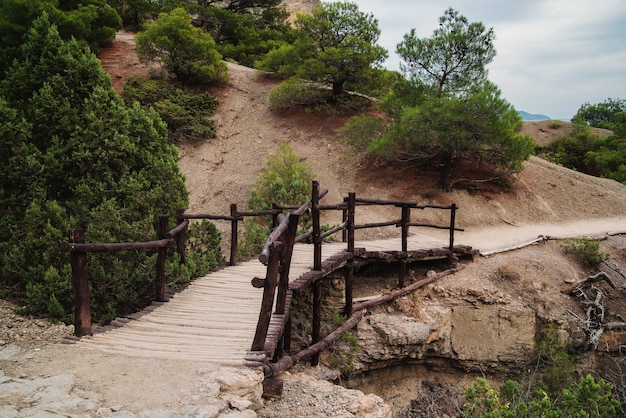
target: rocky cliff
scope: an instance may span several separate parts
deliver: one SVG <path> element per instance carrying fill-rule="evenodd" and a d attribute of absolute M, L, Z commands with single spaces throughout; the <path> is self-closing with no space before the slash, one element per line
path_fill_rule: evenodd
<path fill-rule="evenodd" d="M 297 13 L 310 13 L 313 8 L 321 4 L 321 0 L 285 0 L 280 4 L 283 6 L 290 12 L 292 20 L 293 18 L 294 20 Z"/>

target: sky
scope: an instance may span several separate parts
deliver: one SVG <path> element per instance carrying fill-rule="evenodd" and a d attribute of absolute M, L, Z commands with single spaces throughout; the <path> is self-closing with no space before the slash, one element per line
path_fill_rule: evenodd
<path fill-rule="evenodd" d="M 485 27 L 494 29 L 496 56 L 488 66 L 490 80 L 498 86 L 504 98 L 518 110 L 534 114 L 542 114 L 554 119 L 569 120 L 584 103 L 596 104 L 611 99 L 626 99 L 626 0 L 350 0 L 358 5 L 360 11 L 373 14 L 378 21 L 381 34 L 378 44 L 387 49 L 389 57 L 383 66 L 393 70 L 399 70 L 400 59 L 395 51 L 398 43 L 402 42 L 404 35 L 414 28 L 418 38 L 430 38 L 437 27 L 439 19 L 450 6 L 472 22 L 481 22 Z"/>

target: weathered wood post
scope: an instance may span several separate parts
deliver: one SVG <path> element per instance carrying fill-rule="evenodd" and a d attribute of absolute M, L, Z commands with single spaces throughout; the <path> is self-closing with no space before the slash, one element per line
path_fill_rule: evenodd
<path fill-rule="evenodd" d="M 312 220 L 312 236 L 314 247 L 314 258 L 313 269 L 317 271 L 321 271 L 322 263 L 321 232 L 320 221 L 319 196 L 319 183 L 313 180 L 311 204 Z M 321 308 L 322 288 L 320 280 L 313 282 L 312 289 L 313 296 L 312 343 L 315 344 L 321 340 Z M 311 357 L 311 365 L 316 367 L 319 363 L 319 353 Z"/>
<path fill-rule="evenodd" d="M 230 204 L 231 228 L 231 239 L 230 256 L 229 265 L 232 266 L 236 265 L 237 261 L 238 241 L 238 225 L 239 217 L 236 204 Z"/>
<path fill-rule="evenodd" d="M 345 302 L 344 315 L 348 318 L 352 315 L 353 293 L 354 254 L 354 235 L 356 196 L 355 192 L 350 192 L 347 199 L 348 207 L 346 214 L 346 220 L 347 222 L 346 229 L 343 231 L 347 233 L 347 251 L 351 254 L 344 271 L 345 281 Z"/>
<path fill-rule="evenodd" d="M 261 307 L 256 330 L 251 349 L 251 351 L 263 351 L 269 327 L 274 301 L 275 289 L 277 284 L 280 267 L 280 254 L 282 251 L 282 243 L 272 242 L 269 247 L 269 257 L 267 271 L 267 275 L 264 281 L 264 287 Z"/>
<path fill-rule="evenodd" d="M 454 241 L 455 221 L 457 206 L 453 203 L 451 206 L 450 228 L 449 241 L 449 249 L 452 253 L 454 246 Z"/>
<path fill-rule="evenodd" d="M 272 230 L 278 226 L 280 222 L 279 219 L 279 214 L 277 213 L 273 213 L 272 216 L 272 224 L 271 228 Z M 272 209 L 275 210 L 280 209 L 279 205 L 275 203 L 272 203 Z"/>
<path fill-rule="evenodd" d="M 175 237 L 176 241 L 176 248 L 179 255 L 181 264 L 185 265 L 186 263 L 185 240 L 186 242 L 185 229 L 184 229 Z M 181 208 L 176 210 L 176 222 L 178 226 L 185 221 L 183 215 L 185 210 Z"/>
<path fill-rule="evenodd" d="M 342 223 L 346 223 L 348 219 L 349 214 L 348 211 L 350 209 L 344 209 L 346 208 L 342 209 Z M 348 231 L 347 233 L 347 228 L 344 228 L 342 231 L 342 242 L 347 242 L 347 237 Z M 348 201 L 345 197 L 343 202 L 347 202 Z M 349 195 L 348 198 L 349 200 Z"/>
<path fill-rule="evenodd" d="M 401 227 L 402 241 L 402 251 L 400 263 L 399 282 L 399 288 L 403 288 L 405 284 L 405 279 L 407 267 L 408 236 L 409 227 L 410 219 L 410 207 L 402 205 L 402 210 Z"/>
<path fill-rule="evenodd" d="M 165 302 L 169 299 L 165 295 L 165 287 L 166 282 L 165 277 L 165 267 L 167 255 L 167 244 L 165 246 L 158 248 L 158 253 L 156 269 L 156 283 L 155 300 L 159 302 Z M 168 227 L 168 215 L 160 215 L 159 218 L 158 239 L 163 239 L 167 237 Z"/>
<path fill-rule="evenodd" d="M 88 280 L 86 252 L 74 250 L 70 252 L 70 257 L 74 295 L 74 313 L 75 335 L 79 337 L 92 334 L 91 325 L 90 298 Z M 69 231 L 69 238 L 70 248 L 72 243 L 85 244 L 85 238 L 84 229 L 73 229 Z"/>
<path fill-rule="evenodd" d="M 284 314 L 286 305 L 286 296 L 289 285 L 289 276 L 290 268 L 293 252 L 293 248 L 295 241 L 299 219 L 299 215 L 292 213 L 288 215 L 288 228 L 281 241 L 283 242 L 284 248 L 282 252 L 281 263 L 280 276 L 276 306 L 276 314 Z"/>
<path fill-rule="evenodd" d="M 286 310 L 286 302 L 289 285 L 289 278 L 290 268 L 298 225 L 299 219 L 299 215 L 295 213 L 288 214 L 288 227 L 286 232 L 283 236 L 283 240 L 284 247 L 282 252 L 281 261 L 280 276 L 276 304 L 276 314 L 284 315 Z M 286 351 L 290 349 L 291 327 L 291 322 L 289 318 L 286 322 L 281 339 L 278 343 L 275 355 L 276 359 L 282 357 L 282 353 L 283 347 Z"/>

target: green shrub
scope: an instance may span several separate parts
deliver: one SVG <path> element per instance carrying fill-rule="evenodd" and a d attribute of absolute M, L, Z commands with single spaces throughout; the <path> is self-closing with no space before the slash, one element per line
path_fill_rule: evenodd
<path fill-rule="evenodd" d="M 563 128 L 563 122 L 559 120 L 551 120 L 549 123 L 549 128 L 552 129 L 560 129 L 562 126 Z"/>
<path fill-rule="evenodd" d="M 341 374 L 346 375 L 350 374 L 354 369 L 354 360 L 361 349 L 359 342 L 358 336 L 355 332 L 347 331 L 329 348 L 326 354 L 326 359 L 328 366 L 332 369 L 338 370 Z M 328 322 L 327 330 L 327 334 L 333 331 L 337 328 L 343 325 L 346 321 L 346 317 L 339 312 L 338 308 L 330 306 L 324 313 L 325 318 Z"/>
<path fill-rule="evenodd" d="M 247 203 L 248 207 L 251 211 L 260 211 L 272 209 L 272 204 L 289 205 L 300 205 L 310 200 L 312 184 L 314 177 L 311 166 L 302 162 L 299 157 L 295 154 L 291 145 L 283 143 L 275 154 L 269 156 L 265 166 L 257 180 L 255 186 L 250 192 Z M 243 257 L 252 255 L 261 249 L 269 233 L 271 222 L 269 216 L 262 219 L 249 218 L 244 223 L 245 230 L 240 252 Z M 300 225 L 310 226 L 310 216 L 303 215 L 300 219 Z"/>
<path fill-rule="evenodd" d="M 556 324 L 548 324 L 541 329 L 541 339 L 537 342 L 534 353 L 535 362 L 540 373 L 541 381 L 541 385 L 545 386 L 551 393 L 555 393 L 561 390 L 573 381 L 576 367 L 576 360 L 568 351 L 566 343 L 559 338 L 558 327 Z"/>
<path fill-rule="evenodd" d="M 228 70 L 216 48 L 215 42 L 210 35 L 192 24 L 192 16 L 182 8 L 176 8 L 170 12 L 159 14 L 158 19 L 146 25 L 146 30 L 136 35 L 136 51 L 141 62 L 148 63 L 157 62 L 170 74 L 175 76 L 179 81 L 189 85 L 204 84 L 225 85 L 228 81 Z"/>
<path fill-rule="evenodd" d="M 491 387 L 484 378 L 477 378 L 473 385 L 465 389 L 466 405 L 465 416 L 472 417 L 510 418 L 525 417 L 552 417 L 556 418 L 577 417 L 612 417 L 623 416 L 619 402 L 612 395 L 612 385 L 602 379 L 597 380 L 591 375 L 576 378 L 575 360 L 568 352 L 565 343 L 558 338 L 558 326 L 551 324 L 542 329 L 542 336 L 535 349 L 536 373 L 528 377 L 528 381 L 520 382 L 509 380 L 497 389 Z M 540 376 L 537 381 L 534 376 Z"/>
<path fill-rule="evenodd" d="M 306 106 L 310 107 L 321 104 L 330 99 L 332 92 L 321 88 L 317 85 L 293 77 L 281 83 L 271 91 L 269 97 L 270 107 L 274 110 L 284 110 L 296 106 Z"/>
<path fill-rule="evenodd" d="M 262 249 L 267 239 L 271 227 L 266 223 L 265 219 L 261 219 L 249 217 L 244 220 L 244 234 L 241 241 L 238 246 L 237 255 L 238 259 L 247 259 L 252 257 Z"/>
<path fill-rule="evenodd" d="M 218 105 L 217 99 L 206 92 L 200 92 L 184 87 L 178 87 L 164 80 L 152 79 L 145 80 L 131 79 L 124 85 L 122 96 L 128 105 L 136 101 L 146 108 L 153 107 L 167 125 L 170 141 L 177 142 L 184 140 L 197 141 L 215 137 L 215 121 L 208 118 L 216 112 Z"/>
<path fill-rule="evenodd" d="M 343 135 L 341 141 L 349 145 L 359 151 L 367 151 L 372 140 L 383 135 L 385 131 L 384 121 L 382 119 L 365 115 L 361 115 L 359 116 L 355 116 L 349 119 L 342 129 Z"/>
<path fill-rule="evenodd" d="M 596 240 L 582 239 L 572 239 L 565 241 L 562 247 L 567 254 L 570 254 L 578 258 L 585 267 L 595 267 L 601 263 L 604 260 L 608 259 L 610 255 L 600 250 L 600 242 Z"/>
<path fill-rule="evenodd" d="M 466 404 L 465 413 L 467 417 L 500 418 L 536 417 L 566 418 L 573 417 L 584 417 L 605 418 L 623 416 L 619 403 L 612 396 L 612 385 L 602 379 L 596 380 L 591 375 L 587 375 L 557 393 L 549 393 L 539 388 L 533 388 L 529 389 L 513 381 L 508 381 L 498 390 L 490 387 L 485 378 L 477 378 L 473 385 L 465 390 Z"/>
<path fill-rule="evenodd" d="M 215 224 L 207 220 L 191 223 L 186 233 L 186 247 L 185 251 L 186 257 L 185 264 L 181 263 L 180 257 L 176 254 L 168 254 L 168 262 L 166 266 L 166 276 L 170 281 L 169 285 L 176 290 L 185 288 L 193 278 L 204 276 L 211 270 L 224 266 L 226 264 L 226 260 L 222 253 L 221 244 L 221 235 Z"/>
<path fill-rule="evenodd" d="M 178 163 L 178 150 L 168 142 L 165 124 L 154 111 L 143 109 L 137 104 L 128 107 L 113 89 L 97 58 L 75 40 L 62 41 L 56 28 L 44 15 L 36 20 L 21 48 L 21 53 L 0 82 L 0 140 L 4 151 L 0 155 L 0 250 L 0 285 L 9 298 L 25 302 L 25 312 L 71 322 L 73 310 L 73 297 L 68 253 L 59 251 L 59 243 L 67 241 L 69 229 L 84 228 L 86 242 L 137 242 L 155 239 L 159 214 L 174 214 L 176 209 L 187 207 L 187 191 Z M 140 309 L 154 297 L 155 252 L 124 252 L 117 254 L 89 254 L 87 258 L 93 320 L 101 322 Z"/>

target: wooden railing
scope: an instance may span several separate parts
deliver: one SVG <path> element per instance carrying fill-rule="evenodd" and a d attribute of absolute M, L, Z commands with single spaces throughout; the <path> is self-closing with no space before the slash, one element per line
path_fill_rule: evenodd
<path fill-rule="evenodd" d="M 257 327 L 251 348 L 246 359 L 249 365 L 263 367 L 266 377 L 271 377 L 291 367 L 300 360 L 311 357 L 313 366 L 319 362 L 319 353 L 345 332 L 357 324 L 366 308 L 402 296 L 415 289 L 457 270 L 456 266 L 428 279 L 422 280 L 405 287 L 406 266 L 410 261 L 434 255 L 455 260 L 455 253 L 467 250 L 467 248 L 454 248 L 454 232 L 461 230 L 455 227 L 457 205 L 420 205 L 412 201 L 389 201 L 359 198 L 351 192 L 342 203 L 335 205 L 321 205 L 318 200 L 326 194 L 325 190 L 320 192 L 318 182 L 313 182 L 311 200 L 293 212 L 279 217 L 279 223 L 269 236 L 259 257 L 260 261 L 267 266 L 266 278 L 253 278 L 252 285 L 264 289 Z M 400 263 L 399 280 L 399 290 L 376 300 L 353 305 L 353 265 L 355 258 L 382 257 L 388 261 L 393 258 Z M 320 278 L 343 268 L 345 283 L 345 305 L 343 311 L 348 319 L 345 324 L 325 338 L 321 338 L 321 321 L 322 291 Z M 294 293 L 310 285 L 313 297 L 312 310 L 312 346 L 292 356 L 282 356 L 291 350 L 291 335 L 290 304 Z M 401 228 L 401 248 L 380 254 L 368 254 L 366 250 L 355 248 L 355 231 L 360 229 L 385 227 L 394 226 Z M 408 250 L 409 227 L 425 227 L 449 230 L 448 248 L 428 250 Z M 367 205 L 390 205 L 401 209 L 401 218 L 383 222 L 359 225 L 355 224 L 355 208 Z M 305 239 L 311 239 L 313 247 L 313 270 L 294 280 L 289 277 L 294 244 Z M 428 209 L 450 210 L 449 224 L 445 226 L 411 222 L 411 209 Z M 324 261 L 322 259 L 323 238 L 342 231 L 342 239 L 346 244 L 346 249 Z M 321 232 L 320 213 L 324 210 L 342 210 L 342 224 L 324 233 Z M 312 213 L 312 229 L 306 235 L 296 236 L 300 216 L 309 209 Z M 275 363 L 269 365 L 269 359 L 274 359 Z M 265 387 L 266 392 L 273 389 Z"/>
<path fill-rule="evenodd" d="M 146 250 L 158 250 L 156 265 L 155 288 L 155 302 L 167 302 L 165 270 L 169 247 L 175 247 L 183 264 L 186 260 L 185 251 L 185 234 L 191 219 L 225 220 L 231 222 L 231 235 L 229 264 L 234 266 L 237 262 L 238 238 L 239 222 L 246 217 L 263 216 L 271 216 L 275 219 L 284 211 L 280 205 L 274 205 L 274 209 L 265 211 L 247 212 L 238 212 L 236 204 L 231 204 L 229 215 L 196 214 L 185 213 L 182 209 L 176 212 L 177 226 L 173 229 L 168 231 L 169 218 L 166 214 L 159 217 L 159 226 L 157 232 L 157 240 L 143 242 L 121 243 L 86 243 L 84 229 L 73 229 L 69 231 L 69 241 L 59 245 L 60 250 L 70 252 L 70 258 L 74 296 L 74 312 L 75 335 L 79 337 L 92 334 L 91 311 L 87 259 L 87 253 L 93 253 Z"/>
<path fill-rule="evenodd" d="M 233 203 L 229 215 L 191 214 L 180 210 L 176 212 L 177 226 L 168 232 L 169 219 L 166 215 L 160 216 L 156 241 L 129 243 L 86 243 L 83 230 L 71 230 L 69 242 L 60 244 L 61 249 L 70 253 L 73 279 L 75 308 L 75 334 L 80 337 L 91 334 L 91 311 L 87 266 L 87 253 L 135 250 L 158 250 L 155 284 L 155 301 L 166 302 L 165 265 L 169 247 L 175 247 L 182 261 L 185 262 L 185 233 L 191 219 L 223 220 L 231 223 L 230 264 L 235 265 L 237 261 L 239 223 L 247 216 L 273 216 L 273 227 L 259 256 L 259 260 L 266 266 L 266 277 L 252 279 L 252 286 L 264 288 L 255 335 L 246 362 L 252 366 L 261 366 L 268 378 L 309 357 L 314 365 L 318 363 L 320 353 L 345 331 L 356 325 L 367 308 L 400 296 L 457 270 L 453 268 L 405 287 L 405 280 L 408 262 L 426 257 L 433 257 L 454 259 L 459 250 L 454 244 L 454 231 L 463 230 L 455 227 L 456 205 L 420 205 L 413 201 L 392 201 L 358 198 L 351 192 L 340 204 L 322 205 L 319 200 L 327 194 L 327 190 L 319 191 L 319 184 L 315 181 L 312 188 L 311 200 L 299 207 L 274 205 L 273 210 L 252 212 L 239 212 Z M 379 299 L 353 304 L 353 276 L 355 259 L 377 259 L 397 261 L 400 265 L 398 290 Z M 322 278 L 342 268 L 345 280 L 345 304 L 343 312 L 349 320 L 325 338 L 321 339 Z M 313 296 L 312 311 L 312 346 L 294 355 L 282 355 L 291 351 L 291 331 L 290 310 L 293 293 L 311 287 Z M 396 226 L 401 230 L 400 248 L 374 254 L 362 248 L 355 248 L 355 232 L 360 229 L 385 227 Z M 407 247 L 410 227 L 424 227 L 450 230 L 447 248 L 427 250 L 411 250 Z M 400 218 L 388 221 L 359 225 L 355 224 L 356 208 L 368 205 L 381 205 L 394 206 L 400 208 Z M 289 277 L 294 244 L 309 239 L 313 246 L 313 269 L 294 280 Z M 411 209 L 427 209 L 450 210 L 449 225 L 437 225 L 411 222 Z M 325 260 L 321 259 L 323 239 L 340 232 L 347 248 Z M 342 211 L 342 224 L 322 233 L 320 219 L 322 211 Z M 296 236 L 301 216 L 309 210 L 311 214 L 312 228 L 305 235 Z M 268 359 L 274 359 L 276 363 L 270 364 Z"/>

